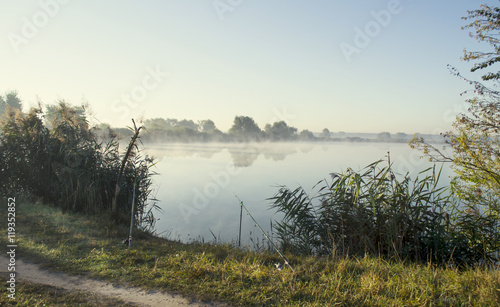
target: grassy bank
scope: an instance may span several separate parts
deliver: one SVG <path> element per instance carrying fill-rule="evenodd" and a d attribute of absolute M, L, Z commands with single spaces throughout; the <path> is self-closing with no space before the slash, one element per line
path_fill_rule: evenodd
<path fill-rule="evenodd" d="M 109 219 L 62 213 L 59 209 L 20 201 L 16 205 L 16 229 L 19 257 L 39 262 L 49 268 L 146 288 L 159 288 L 202 300 L 218 301 L 239 305 L 331 306 L 335 305 L 404 306 L 438 305 L 447 306 L 495 306 L 500 304 L 500 272 L 477 269 L 462 270 L 437 268 L 431 265 L 417 265 L 396 260 L 388 262 L 377 258 L 341 259 L 288 256 L 296 272 L 289 269 L 277 270 L 274 264 L 281 261 L 279 255 L 241 251 L 230 246 L 192 243 L 183 244 L 136 233 L 130 250 L 120 242 L 128 235 L 128 228 L 114 226 Z M 6 209 L 1 214 L 0 250 L 4 253 L 7 245 L 6 214 Z M 23 295 L 34 296 L 49 291 L 45 288 L 34 291 L 29 286 Z M 2 301 L 6 292 L 2 289 Z M 23 292 L 25 288 L 20 287 L 18 292 Z"/>

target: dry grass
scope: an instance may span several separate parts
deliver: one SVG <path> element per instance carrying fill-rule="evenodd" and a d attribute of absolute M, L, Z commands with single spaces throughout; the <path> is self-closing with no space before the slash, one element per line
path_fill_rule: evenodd
<path fill-rule="evenodd" d="M 432 265 L 421 265 L 396 261 L 385 261 L 378 258 L 366 257 L 353 259 L 286 255 L 294 266 L 295 273 L 288 269 L 277 270 L 274 264 L 282 260 L 277 254 L 241 251 L 231 246 L 195 243 L 183 244 L 149 236 L 143 233 L 136 233 L 133 250 L 128 249 L 120 242 L 128 233 L 126 227 L 116 227 L 104 219 L 92 218 L 81 215 L 63 213 L 57 209 L 37 204 L 18 202 L 18 240 L 20 256 L 41 262 L 47 267 L 148 288 L 160 288 L 204 300 L 221 301 L 240 306 L 392 306 L 496 306 L 500 304 L 500 272 L 496 270 L 472 269 L 461 270 L 440 268 Z M 2 235 L 0 247 L 5 248 L 6 240 Z M 2 231 L 6 231 L 4 219 L 2 215 Z M 42 289 L 26 295 L 36 296 Z"/>

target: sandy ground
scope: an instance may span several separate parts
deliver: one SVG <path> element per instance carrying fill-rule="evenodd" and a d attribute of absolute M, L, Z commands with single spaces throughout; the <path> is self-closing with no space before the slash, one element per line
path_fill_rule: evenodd
<path fill-rule="evenodd" d="M 85 291 L 108 297 L 118 298 L 129 303 L 141 306 L 152 306 L 156 307 L 161 306 L 227 306 L 223 304 L 202 304 L 197 302 L 193 302 L 180 296 L 158 291 L 146 291 L 135 287 L 115 286 L 109 282 L 94 280 L 76 276 L 72 276 L 61 272 L 53 272 L 41 269 L 35 264 L 29 262 L 16 259 L 16 280 L 25 280 L 34 283 L 49 285 L 66 289 L 72 291 Z M 8 262 L 8 257 L 0 256 L 0 272 L 7 272 Z"/>

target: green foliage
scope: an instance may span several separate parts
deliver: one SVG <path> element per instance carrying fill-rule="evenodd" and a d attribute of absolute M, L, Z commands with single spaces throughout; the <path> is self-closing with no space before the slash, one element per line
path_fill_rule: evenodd
<path fill-rule="evenodd" d="M 321 137 L 325 139 L 330 139 L 331 135 L 331 133 L 329 129 L 325 128 L 322 131 Z"/>
<path fill-rule="evenodd" d="M 251 117 L 245 116 L 237 116 L 234 118 L 234 122 L 232 126 L 229 130 L 228 133 L 237 137 L 245 141 L 257 141 L 262 139 L 262 131 Z"/>
<path fill-rule="evenodd" d="M 22 109 L 22 105 L 21 100 L 18 96 L 18 93 L 15 91 L 11 91 L 6 93 L 4 97 L 0 95 L 0 119 L 3 117 L 4 113 L 8 110 L 12 110 L 12 109 L 21 111 Z"/>
<path fill-rule="evenodd" d="M 380 168 L 381 160 L 367 166 L 363 171 L 358 173 L 350 169 L 340 174 L 332 174 L 332 182 L 321 181 L 315 186 L 317 190 L 313 196 L 308 195 L 302 187 L 292 190 L 282 187 L 272 199 L 272 207 L 285 214 L 283 220 L 275 225 L 276 233 L 284 249 L 300 254 L 331 255 L 351 255 L 362 256 L 366 254 L 388 257 L 398 257 L 415 260 L 447 261 L 453 250 L 449 243 L 449 213 L 445 211 L 449 207 L 451 200 L 446 189 L 438 186 L 440 172 L 436 172 L 435 168 L 427 169 L 419 174 L 425 178 L 412 180 L 407 174 L 399 181 L 390 164 Z"/>
<path fill-rule="evenodd" d="M 22 111 L 22 105 L 21 100 L 18 96 L 18 95 L 17 91 L 12 91 L 5 94 L 5 103 L 12 108 L 17 109 Z"/>
<path fill-rule="evenodd" d="M 203 120 L 198 123 L 198 128 L 200 132 L 202 132 L 209 133 L 214 131 L 218 129 L 217 128 L 215 124 L 212 120 L 208 119 L 209 120 Z"/>
<path fill-rule="evenodd" d="M 498 225 L 496 219 L 485 213 L 481 214 L 478 208 L 468 207 L 456 200 L 447 188 L 438 186 L 440 174 L 434 167 L 420 172 L 419 177 L 413 180 L 406 174 L 401 180 L 393 171 L 391 165 L 380 167 L 382 160 L 373 163 L 360 172 L 356 172 L 350 169 L 340 174 L 332 174 L 332 182 L 321 181 L 314 187 L 316 191 L 312 197 L 301 187 L 291 190 L 283 186 L 276 195 L 270 199 L 273 203 L 272 207 L 284 214 L 283 220 L 275 223 L 276 233 L 284 249 L 297 254 L 330 255 L 350 255 L 361 256 L 368 254 L 375 256 L 394 257 L 419 261 L 428 261 L 444 264 L 465 265 L 490 264 L 498 261 L 499 241 Z"/>
<path fill-rule="evenodd" d="M 411 141 L 410 145 L 421 150 L 431 161 L 450 162 L 456 174 L 451 183 L 452 191 L 462 202 L 455 219 L 457 236 L 461 237 L 466 242 L 467 252 L 464 256 L 469 261 L 497 258 L 500 251 L 500 103 L 500 93 L 476 81 L 472 81 L 463 77 L 456 69 L 451 68 L 452 73 L 474 86 L 475 97 L 467 101 L 469 108 L 467 114 L 458 114 L 452 130 L 444 134 L 447 145 L 439 149 L 422 138 L 416 137 Z M 471 71 L 476 73 L 480 70 L 487 71 L 480 77 L 484 81 L 494 82 L 496 87 L 499 77 L 498 71 L 492 71 L 493 65 L 500 61 L 500 50 L 498 36 L 500 29 L 500 7 L 492 8 L 483 4 L 479 10 L 469 11 L 465 20 L 473 21 L 463 28 L 476 30 L 470 35 L 479 41 L 488 43 L 492 49 L 490 52 L 465 52 L 464 61 L 483 61 L 474 64 Z"/>
<path fill-rule="evenodd" d="M 472 72 L 488 68 L 500 61 L 500 40 L 498 37 L 498 32 L 500 28 L 500 7 L 493 7 L 483 4 L 479 10 L 468 11 L 468 16 L 462 18 L 465 20 L 472 20 L 472 22 L 462 28 L 465 29 L 474 29 L 475 33 L 469 33 L 471 37 L 475 38 L 478 42 L 485 42 L 489 44 L 493 47 L 493 51 L 487 52 L 469 52 L 465 50 L 463 60 L 466 61 L 475 61 L 482 60 L 482 62 L 475 63 L 471 69 Z M 481 77 L 484 81 L 500 79 L 500 72 L 488 72 Z"/>
<path fill-rule="evenodd" d="M 70 106 L 63 102 L 55 106 L 49 106 L 48 119 L 40 108 L 32 108 L 27 115 L 16 109 L 11 109 L 0 125 L 0 167 L 2 174 L 0 181 L 0 194 L 26 193 L 65 210 L 95 214 L 109 213 L 121 164 L 118 142 L 113 137 L 105 144 L 100 141 L 86 120 L 83 108 Z M 148 201 L 150 193 L 153 160 L 147 157 L 143 158 L 138 152 L 138 148 L 134 147 L 131 153 L 124 162 L 123 179 L 119 182 L 121 192 L 118 196 L 119 212 L 126 216 L 130 216 L 133 186 L 136 179 L 138 188 L 136 192 L 136 217 L 150 226 L 155 223 Z"/>
<path fill-rule="evenodd" d="M 0 94 L 0 119 L 1 117 L 5 112 L 7 108 L 7 105 L 6 105 L 4 97 L 3 98 Z"/>
<path fill-rule="evenodd" d="M 347 141 L 356 142 L 406 142 L 408 137 L 403 133 L 398 133 L 394 138 L 387 132 L 379 134 L 379 138 L 346 137 L 345 132 L 339 132 L 337 137 L 331 137 L 334 135 L 325 127 L 317 137 L 313 132 L 306 129 L 298 133 L 298 129 L 289 125 L 284 121 L 280 121 L 266 124 L 263 131 L 259 127 L 252 117 L 245 116 L 236 116 L 230 129 L 225 133 L 219 130 L 211 119 L 198 121 L 196 125 L 192 120 L 180 120 L 168 118 L 159 118 L 147 119 L 144 123 L 145 130 L 142 136 L 142 140 L 146 142 L 259 142 L 264 141 L 279 142 L 302 141 L 339 141 L 343 139 Z M 119 129 L 113 128 L 120 135 L 124 135 Z M 106 131 L 107 127 L 102 127 Z"/>
<path fill-rule="evenodd" d="M 143 134 L 143 140 L 149 142 L 192 142 L 221 141 L 226 141 L 227 137 L 221 131 L 217 129 L 214 122 L 210 119 L 201 121 L 196 124 L 191 120 L 186 120 L 186 119 L 179 121 L 176 119 L 155 118 L 146 120 L 144 124 L 145 130 Z"/>
<path fill-rule="evenodd" d="M 311 141 L 316 139 L 316 138 L 312 132 L 306 129 L 300 132 L 298 137 L 299 137 L 300 140 Z"/>
<path fill-rule="evenodd" d="M 297 137 L 297 133 L 298 129 L 297 128 L 288 126 L 286 122 L 284 121 L 281 121 L 273 123 L 273 125 L 268 124 L 265 126 L 265 130 L 264 130 L 266 138 L 272 141 L 295 140 Z"/>

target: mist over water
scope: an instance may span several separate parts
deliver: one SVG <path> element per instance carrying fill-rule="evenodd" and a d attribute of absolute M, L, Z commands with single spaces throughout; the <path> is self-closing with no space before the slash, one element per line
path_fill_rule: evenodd
<path fill-rule="evenodd" d="M 158 159 L 156 171 L 160 174 L 154 179 L 157 184 L 156 196 L 160 201 L 159 206 L 164 210 L 155 214 L 160 219 L 157 223 L 157 234 L 186 242 L 195 239 L 214 240 L 212 232 L 223 242 L 237 241 L 238 237 L 240 209 L 239 197 L 266 233 L 271 231 L 271 220 L 280 220 L 281 216 L 269 209 L 270 203 L 267 199 L 273 196 L 283 185 L 293 189 L 301 185 L 307 191 L 312 191 L 313 186 L 321 180 L 330 178 L 330 173 L 344 172 L 348 167 L 357 171 L 380 159 L 386 159 L 388 152 L 395 172 L 403 175 L 409 172 L 413 180 L 423 170 L 434 165 L 404 143 L 357 143 L 339 142 L 317 143 L 226 143 L 156 144 L 147 146 L 144 152 Z M 250 238 L 261 239 L 262 235 L 249 216 L 243 212 L 242 243 L 252 245 Z M 446 164 L 443 169 L 440 185 L 448 185 L 452 172 Z"/>

